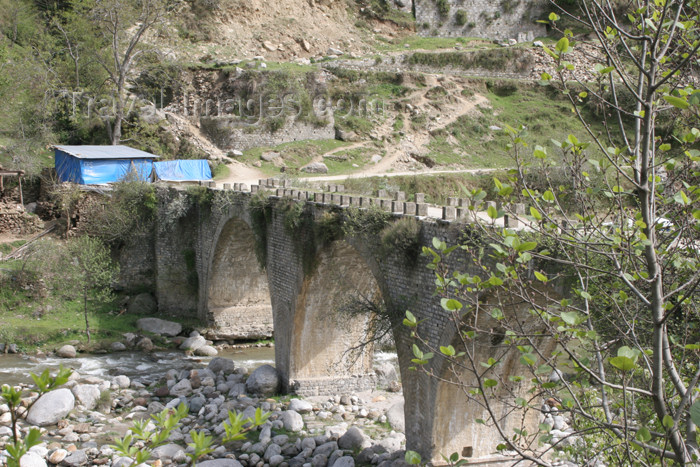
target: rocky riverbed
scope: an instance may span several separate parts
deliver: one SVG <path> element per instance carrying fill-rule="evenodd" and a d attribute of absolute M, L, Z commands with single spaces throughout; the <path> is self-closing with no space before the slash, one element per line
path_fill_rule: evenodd
<path fill-rule="evenodd" d="M 151 415 L 183 403 L 190 409 L 180 427 L 172 432 L 167 445 L 157 448 L 148 464 L 159 466 L 170 465 L 176 466 L 187 465 L 191 429 L 203 430 L 220 442 L 230 409 L 251 417 L 258 407 L 271 413 L 270 420 L 249 435 L 247 441 L 216 445 L 213 453 L 196 464 L 211 467 L 323 467 L 327 466 L 348 467 L 359 463 L 385 466 L 403 462 L 405 439 L 403 432 L 403 398 L 401 393 L 378 390 L 370 392 L 298 399 L 279 395 L 280 377 L 272 365 L 264 365 L 251 372 L 226 358 L 214 357 L 205 368 L 169 370 L 156 380 L 151 374 L 141 377 L 84 375 L 74 372 L 67 384 L 42 396 L 28 411 L 21 409 L 20 429 L 24 435 L 34 426 L 42 431 L 42 442 L 22 458 L 22 467 L 102 465 L 124 467 L 131 461 L 120 456 L 110 445 L 127 431 L 135 420 L 146 419 Z M 0 404 L 0 450 L 12 440 L 11 420 L 8 406 Z M 396 374 L 391 365 L 383 365 L 378 371 L 380 386 L 398 389 Z M 24 384 L 26 391 L 23 406 L 27 406 L 38 397 Z M 71 348 L 62 348 L 59 353 L 71 358 Z M 5 463 L 6 451 L 0 451 L 0 465 Z"/>

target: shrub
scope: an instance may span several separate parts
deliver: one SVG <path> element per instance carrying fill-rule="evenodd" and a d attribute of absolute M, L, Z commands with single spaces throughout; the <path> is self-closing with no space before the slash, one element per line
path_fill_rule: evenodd
<path fill-rule="evenodd" d="M 461 9 L 456 12 L 455 19 L 455 23 L 459 26 L 463 26 L 467 24 L 468 19 L 468 15 L 466 11 Z"/>
<path fill-rule="evenodd" d="M 421 225 L 414 217 L 404 217 L 384 228 L 381 233 L 381 237 L 382 253 L 386 256 L 395 253 L 403 260 L 405 264 L 411 266 L 415 265 L 417 259 L 421 251 L 420 233 Z"/>
<path fill-rule="evenodd" d="M 437 0 L 437 9 L 441 16 L 445 17 L 449 14 L 450 10 L 450 5 L 448 0 Z"/>

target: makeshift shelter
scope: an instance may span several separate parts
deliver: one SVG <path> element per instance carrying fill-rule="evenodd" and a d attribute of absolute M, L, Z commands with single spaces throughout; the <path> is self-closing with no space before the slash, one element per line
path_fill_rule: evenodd
<path fill-rule="evenodd" d="M 170 160 L 168 161 L 155 162 L 153 165 L 155 180 L 169 181 L 178 182 L 212 180 L 212 174 L 207 160 Z"/>
<path fill-rule="evenodd" d="M 55 168 L 60 182 L 71 182 L 79 184 L 102 184 L 120 181 L 130 173 L 137 179 L 148 181 L 152 171 L 153 160 L 160 157 L 149 153 L 123 145 L 107 146 L 87 146 L 54 146 L 55 154 Z"/>

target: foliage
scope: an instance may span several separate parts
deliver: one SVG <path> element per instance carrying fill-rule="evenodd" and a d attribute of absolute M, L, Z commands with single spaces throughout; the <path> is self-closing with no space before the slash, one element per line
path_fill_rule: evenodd
<path fill-rule="evenodd" d="M 267 230 L 268 224 L 271 220 L 272 212 L 272 207 L 270 202 L 269 195 L 266 191 L 262 190 L 253 195 L 250 200 L 249 207 L 251 222 L 251 228 L 253 231 L 255 239 L 255 254 L 261 269 L 267 268 Z"/>
<path fill-rule="evenodd" d="M 352 206 L 346 209 L 344 222 L 342 226 L 343 234 L 349 236 L 360 236 L 365 235 L 369 236 L 378 235 L 388 224 L 391 218 L 391 215 L 377 206 L 373 205 L 366 209 L 362 209 Z"/>
<path fill-rule="evenodd" d="M 459 26 L 463 26 L 467 24 L 468 20 L 468 15 L 466 11 L 461 9 L 458 9 L 455 15 L 455 23 Z"/>
<path fill-rule="evenodd" d="M 393 222 L 384 228 L 380 233 L 382 252 L 385 256 L 395 254 L 403 260 L 406 265 L 410 266 L 414 266 L 421 252 L 421 236 L 420 238 L 421 224 L 413 217 L 404 217 Z"/>
<path fill-rule="evenodd" d="M 154 185 L 127 177 L 125 180 L 112 184 L 112 188 L 108 202 L 102 203 L 98 201 L 87 207 L 85 215 L 84 232 L 90 235 L 98 237 L 110 245 L 117 245 L 127 242 L 134 237 L 138 237 L 152 230 L 154 224 L 157 205 L 157 200 Z"/>
<path fill-rule="evenodd" d="M 453 68 L 465 70 L 478 69 L 493 71 L 513 70 L 519 72 L 529 71 L 532 66 L 532 58 L 526 51 L 516 48 L 502 48 L 498 49 L 488 49 L 469 52 L 438 52 L 434 53 L 424 52 L 415 52 L 408 57 L 407 64 L 437 68 Z"/>
<path fill-rule="evenodd" d="M 436 0 L 437 8 L 438 11 L 441 16 L 444 17 L 448 16 L 450 11 L 450 4 L 448 0 Z"/>
<path fill-rule="evenodd" d="M 437 238 L 425 252 L 432 260 L 441 307 L 456 330 L 455 340 L 435 345 L 421 338 L 421 321 L 408 311 L 404 322 L 418 339 L 413 348 L 415 369 L 429 372 L 428 363 L 436 357 L 457 369 L 465 397 L 484 408 L 487 418 L 476 422 L 491 425 L 502 440 L 499 449 L 513 450 L 526 462 L 547 466 L 557 457 L 582 465 L 594 464 L 625 465 L 692 464 L 698 460 L 697 429 L 700 402 L 696 401 L 700 371 L 698 363 L 700 260 L 700 197 L 697 142 L 700 137 L 700 92 L 685 78 L 693 72 L 700 47 L 696 18 L 699 5 L 696 1 L 671 1 L 622 6 L 593 0 L 582 3 L 584 15 L 578 18 L 594 31 L 600 41 L 601 62 L 594 66 L 595 80 L 572 85 L 577 67 L 566 59 L 578 43 L 568 30 L 552 49 L 544 48 L 557 64 L 556 78 L 544 73 L 542 82 L 565 94 L 588 134 L 588 142 L 572 134 L 555 144 L 558 160 L 543 146 L 529 144 L 525 129 L 506 126 L 515 167 L 506 180 L 493 179 L 501 207 L 486 210 L 491 225 L 475 224 L 486 245 L 478 251 L 466 245 L 449 246 Z M 568 421 L 572 430 L 557 433 L 545 417 L 539 426 L 524 423 L 530 413 L 542 414 L 543 401 L 553 404 Z M 582 106 L 593 96 L 612 96 L 603 103 L 606 132 L 599 135 L 585 120 Z M 494 223 L 506 215 L 522 220 L 530 231 L 501 228 Z M 468 251 L 465 269 L 456 271 L 447 266 L 447 258 Z M 555 182 L 551 168 L 563 163 L 568 183 Z M 512 205 L 522 194 L 531 206 L 523 215 Z M 629 105 L 615 100 L 621 86 L 634 96 Z M 542 176 L 538 187 L 530 185 L 534 169 Z M 553 13 L 549 19 L 556 28 L 559 16 Z M 667 132 L 660 124 L 673 121 Z"/>
<path fill-rule="evenodd" d="M 112 261 L 109 250 L 101 240 L 84 235 L 70 242 L 68 246 L 69 260 L 65 265 L 64 276 L 66 289 L 72 287 L 79 291 L 83 299 L 87 341 L 90 342 L 90 328 L 88 314 L 88 300 L 103 302 L 109 301 L 112 297 L 111 287 L 112 283 L 118 275 L 119 266 Z"/>
<path fill-rule="evenodd" d="M 137 465 L 144 463 L 150 458 L 154 449 L 167 443 L 171 432 L 181 426 L 180 422 L 188 413 L 188 407 L 182 402 L 176 409 L 165 409 L 157 414 L 152 414 L 150 420 L 136 421 L 125 436 L 116 440 L 112 448 Z M 229 420 L 223 423 L 225 434 L 221 440 L 222 444 L 237 440 L 245 439 L 245 434 L 265 423 L 270 414 L 264 412 L 258 407 L 253 418 L 244 418 L 242 414 L 234 411 L 229 411 Z M 214 451 L 214 438 L 206 434 L 204 430 L 200 431 L 192 430 L 190 434 L 192 439 L 187 454 L 189 458 L 188 466 L 195 466 L 199 459 Z"/>
<path fill-rule="evenodd" d="M 2 385 L 0 394 L 5 404 L 7 404 L 11 418 L 12 442 L 6 445 L 8 456 L 7 463 L 8 467 L 19 467 L 21 457 L 28 452 L 31 447 L 40 443 L 41 432 L 36 428 L 32 428 L 23 439 L 19 437 L 20 430 L 17 424 L 20 417 L 19 409 L 24 408 L 26 412 L 40 399 L 42 395 L 66 383 L 72 372 L 70 369 L 66 369 L 61 366 L 56 376 L 50 376 L 47 368 L 41 375 L 31 374 L 32 379 L 34 380 L 39 397 L 24 407 L 22 402 L 22 391 L 8 385 Z"/>

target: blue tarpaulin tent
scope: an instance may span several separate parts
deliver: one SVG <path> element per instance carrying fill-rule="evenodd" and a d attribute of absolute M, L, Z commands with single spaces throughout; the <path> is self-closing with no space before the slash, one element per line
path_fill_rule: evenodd
<path fill-rule="evenodd" d="M 153 162 L 158 156 L 126 146 L 118 145 L 114 146 L 54 146 L 55 154 L 55 168 L 60 182 L 71 182 L 81 184 L 101 184 L 120 181 L 131 172 L 139 179 L 148 181 L 151 175 Z"/>
<path fill-rule="evenodd" d="M 155 180 L 172 181 L 188 181 L 211 180 L 212 176 L 210 168 L 206 160 L 172 160 L 168 161 L 154 162 Z"/>

